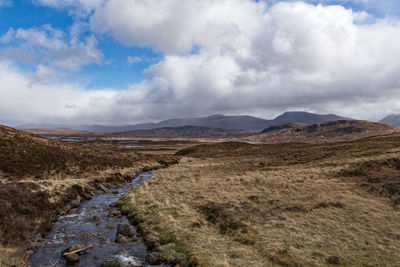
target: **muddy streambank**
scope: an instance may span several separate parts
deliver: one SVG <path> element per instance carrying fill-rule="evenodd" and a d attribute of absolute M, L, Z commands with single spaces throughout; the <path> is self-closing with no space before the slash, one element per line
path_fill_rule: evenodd
<path fill-rule="evenodd" d="M 131 189 L 150 179 L 157 171 L 152 171 L 144 172 L 140 174 L 130 182 L 119 188 L 102 189 L 102 194 L 96 194 L 89 200 L 83 201 L 76 210 L 59 217 L 46 237 L 40 242 L 31 258 L 30 267 L 59 266 L 67 266 L 71 265 L 80 266 L 149 266 L 161 264 L 159 254 L 156 252 L 149 251 L 134 227 L 130 225 L 129 220 L 119 212 L 118 208 L 115 204 L 120 198 L 120 197 Z M 88 247 L 90 248 L 80 253 L 75 253 L 71 256 L 63 257 L 62 254 L 70 248 L 73 250 Z"/>

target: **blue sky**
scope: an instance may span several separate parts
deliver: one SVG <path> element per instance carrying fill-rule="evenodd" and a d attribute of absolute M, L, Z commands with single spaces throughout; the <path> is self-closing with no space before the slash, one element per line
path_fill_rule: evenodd
<path fill-rule="evenodd" d="M 69 77 L 80 80 L 85 84 L 88 90 L 95 88 L 106 88 L 110 87 L 122 89 L 126 89 L 129 84 L 144 80 L 143 71 L 156 62 L 162 55 L 147 47 L 131 46 L 125 46 L 116 41 L 112 38 L 107 36 L 97 36 L 98 40 L 98 48 L 104 55 L 104 61 L 99 64 L 92 64 L 84 66 L 77 72 L 66 73 Z M 10 28 L 19 29 L 39 28 L 47 24 L 56 29 L 67 32 L 73 26 L 76 21 L 82 22 L 86 22 L 88 18 L 77 18 L 70 14 L 69 9 L 58 9 L 44 6 L 29 0 L 11 1 L 0 9 L 0 36 L 7 33 Z M 24 64 L 20 62 L 16 62 L 21 69 L 34 69 L 37 62 L 30 64 Z M 131 64 L 127 61 L 128 57 L 136 57 L 144 58 L 144 60 Z M 17 42 L 13 43 L 3 44 L 0 43 L 0 47 L 15 46 Z M 84 34 L 87 36 L 91 33 L 87 32 Z"/>
<path fill-rule="evenodd" d="M 130 0 L 0 0 L 0 99 L 0 122 L 47 122 L 119 124 L 161 120 L 173 117 L 204 116 L 215 113 L 234 114 L 247 114 L 270 118 L 288 110 L 303 110 L 321 113 L 335 113 L 348 117 L 377 120 L 389 113 L 400 113 L 400 66 L 397 59 L 400 54 L 400 0 L 309 0 L 305 1 L 251 0 L 205 0 L 201 1 L 155 0 L 144 1 Z"/>

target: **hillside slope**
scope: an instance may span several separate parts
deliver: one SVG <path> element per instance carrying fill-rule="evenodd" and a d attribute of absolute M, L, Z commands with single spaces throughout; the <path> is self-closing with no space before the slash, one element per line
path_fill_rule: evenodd
<path fill-rule="evenodd" d="M 101 151 L 90 149 L 83 149 L 55 140 L 48 139 L 32 134 L 4 126 L 0 126 L 0 170 L 6 178 L 14 180 L 19 180 L 23 178 L 40 178 L 44 175 L 48 175 L 52 172 L 63 173 L 67 175 L 78 174 L 88 171 L 106 169 L 110 167 L 129 167 L 134 163 L 143 159 L 143 156 L 135 154 L 126 155 L 122 155 L 114 153 L 102 153 Z"/>
<path fill-rule="evenodd" d="M 290 123 L 277 126 L 272 126 L 263 130 L 260 134 L 255 135 L 243 138 L 243 139 L 253 141 L 271 143 L 288 142 L 302 142 L 315 143 L 328 142 L 347 141 L 354 140 L 371 136 L 389 134 L 399 132 L 400 129 L 383 124 L 365 121 L 347 120 L 340 120 L 336 121 L 332 121 L 310 125 L 295 123 Z"/>

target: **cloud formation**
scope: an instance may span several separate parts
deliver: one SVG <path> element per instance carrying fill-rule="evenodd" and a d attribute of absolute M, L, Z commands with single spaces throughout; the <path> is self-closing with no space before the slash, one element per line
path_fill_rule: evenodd
<path fill-rule="evenodd" d="M 78 30 L 73 27 L 71 33 L 67 34 L 60 30 L 54 29 L 49 25 L 45 25 L 39 28 L 17 29 L 10 28 L 7 33 L 0 37 L 0 42 L 6 44 L 13 43 L 13 45 L 0 50 L 0 59 L 7 60 L 21 61 L 28 63 L 48 64 L 66 70 L 78 71 L 83 66 L 94 63 L 100 64 L 103 59 L 103 55 L 101 51 L 96 48 L 97 40 L 91 35 L 81 42 L 76 35 Z"/>
<path fill-rule="evenodd" d="M 90 91 L 84 89 L 81 85 L 71 82 L 65 82 L 61 83 L 54 81 L 47 83 L 36 83 L 37 75 L 48 75 L 48 69 L 44 68 L 39 68 L 38 73 L 29 74 L 31 73 L 22 72 L 10 63 L 4 62 L 0 62 L 0 93 L 1 97 L 0 102 L 0 112 L 2 120 L 12 120 L 16 121 L 57 122 L 61 123 L 66 122 L 77 121 L 77 118 L 81 116 L 84 121 L 102 114 L 104 121 L 114 118 L 106 116 L 111 113 L 111 99 L 116 95 L 115 91 L 106 90 Z"/>
<path fill-rule="evenodd" d="M 248 0 L 166 0 L 161 2 L 156 0 L 108 0 L 90 7 L 92 11 L 88 18 L 91 30 L 98 35 L 108 35 L 127 46 L 150 46 L 163 54 L 163 59 L 145 70 L 145 80 L 122 91 L 116 89 L 87 91 L 81 86 L 58 83 L 37 88 L 29 96 L 30 100 L 45 96 L 52 101 L 51 105 L 36 106 L 26 99 L 19 99 L 22 106 L 25 100 L 26 109 L 16 110 L 16 106 L 1 104 L 0 114 L 6 114 L 12 110 L 22 115 L 29 113 L 33 120 L 51 120 L 48 114 L 54 117 L 78 122 L 131 122 L 161 119 L 178 116 L 207 115 L 215 112 L 232 114 L 249 113 L 269 117 L 283 111 L 299 109 L 320 112 L 334 112 L 344 116 L 366 119 L 379 119 L 388 113 L 400 111 L 400 21 L 391 19 L 367 20 L 368 16 L 365 12 L 355 12 L 340 6 L 313 5 L 302 2 L 280 2 L 272 5 Z M 54 54 L 46 52 L 46 57 L 60 68 L 77 69 L 82 65 L 98 60 L 94 41 L 89 38 L 82 44 L 71 46 L 82 50 L 75 63 L 62 60 L 73 58 L 68 52 L 72 47 L 56 37 L 57 32 L 43 36 L 51 41 L 42 42 L 43 30 L 36 31 L 16 30 L 9 36 L 21 39 L 33 46 L 37 46 L 58 52 Z M 17 98 L 32 78 L 11 69 L 11 75 L 22 75 L 23 83 L 14 84 L 8 79 L 0 79 L 0 88 L 9 83 L 16 95 L 8 96 Z M 3 63 L 1 74 L 10 69 Z M 41 0 L 50 5 L 53 0 Z M 74 8 L 81 6 L 82 0 Z M 10 93 L 1 92 L 2 96 Z M 9 38 L 8 34 L 1 38 Z"/>
<path fill-rule="evenodd" d="M 128 56 L 127 59 L 127 63 L 130 65 L 134 65 L 132 64 L 138 63 L 142 61 L 142 58 L 137 56 Z"/>

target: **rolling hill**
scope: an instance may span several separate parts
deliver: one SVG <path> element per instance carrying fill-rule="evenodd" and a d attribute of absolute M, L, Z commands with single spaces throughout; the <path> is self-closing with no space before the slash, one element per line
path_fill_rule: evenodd
<path fill-rule="evenodd" d="M 358 139 L 371 136 L 388 134 L 400 132 L 400 129 L 388 125 L 366 121 L 346 120 L 337 120 L 309 125 L 297 123 L 289 123 L 276 126 L 272 126 L 265 129 L 259 134 L 244 138 L 244 139 L 254 141 L 270 143 L 289 142 L 303 142 L 314 143 L 331 142 L 355 140 Z"/>
<path fill-rule="evenodd" d="M 124 167 L 129 167 L 136 161 L 140 159 L 140 155 L 132 155 L 128 156 L 115 153 L 106 153 L 93 149 L 84 149 L 77 147 L 55 140 L 43 138 L 36 135 L 8 127 L 0 126 L 0 172 L 9 179 L 17 180 L 32 177 L 41 177 L 49 173 L 54 172 L 70 174 L 78 174 L 95 169 L 97 170 L 106 169 L 113 166 Z"/>

